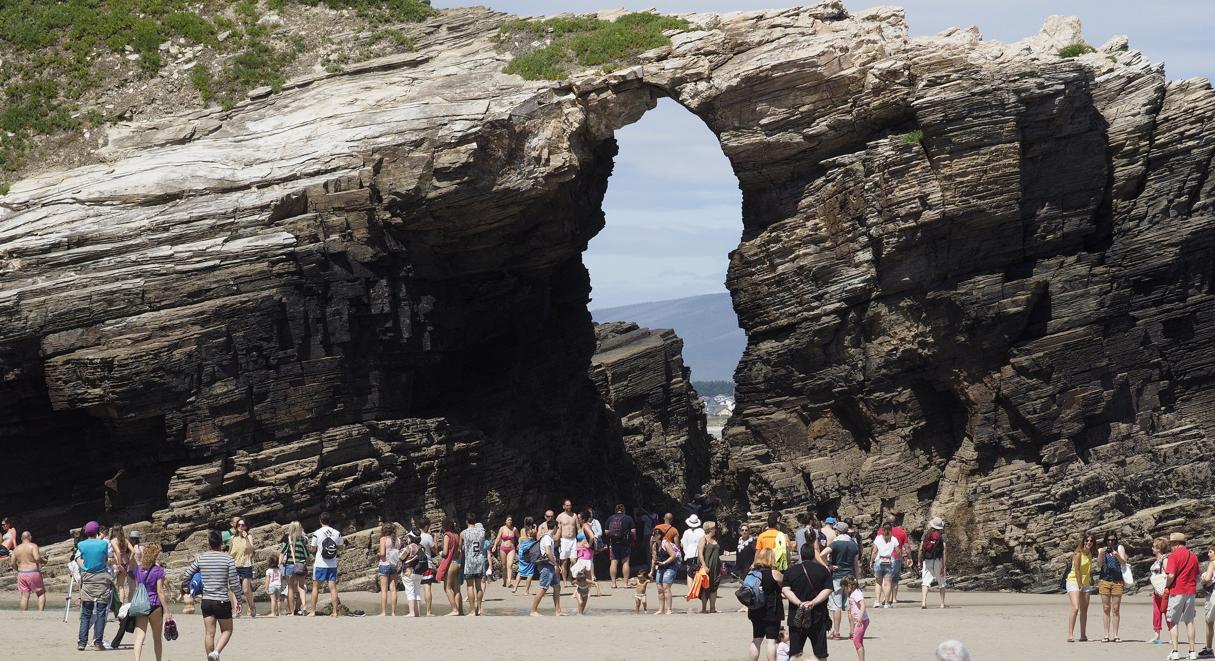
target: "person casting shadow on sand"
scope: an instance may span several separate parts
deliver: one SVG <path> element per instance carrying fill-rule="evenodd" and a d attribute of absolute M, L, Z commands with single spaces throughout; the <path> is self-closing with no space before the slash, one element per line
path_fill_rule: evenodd
<path fill-rule="evenodd" d="M 538 544 L 540 545 L 539 556 L 534 559 L 534 564 L 539 574 L 539 589 L 532 602 L 530 616 L 540 616 L 538 608 L 547 590 L 552 589 L 553 593 L 554 615 L 563 616 L 560 605 L 561 587 L 558 551 L 560 547 L 557 539 L 561 536 L 560 528 L 553 528 L 540 538 Z"/>
<path fill-rule="evenodd" d="M 220 654 L 230 641 L 233 631 L 233 611 L 237 602 L 236 594 L 241 590 L 241 584 L 233 557 L 221 551 L 223 542 L 220 530 L 211 530 L 208 534 L 209 551 L 198 556 L 182 575 L 182 582 L 188 582 L 195 573 L 201 573 L 203 585 L 201 612 L 204 618 L 204 646 L 208 661 L 220 661 Z M 219 632 L 218 639 L 215 632 L 218 626 Z"/>

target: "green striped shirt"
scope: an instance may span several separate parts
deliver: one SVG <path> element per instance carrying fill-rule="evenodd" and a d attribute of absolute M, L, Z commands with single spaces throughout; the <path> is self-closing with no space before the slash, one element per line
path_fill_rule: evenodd
<path fill-rule="evenodd" d="M 294 543 L 294 561 L 291 556 L 291 548 L 288 542 L 283 543 L 280 548 L 280 552 L 282 556 L 282 561 L 284 564 L 291 563 L 306 563 L 308 558 L 307 542 L 305 537 L 298 537 Z"/>

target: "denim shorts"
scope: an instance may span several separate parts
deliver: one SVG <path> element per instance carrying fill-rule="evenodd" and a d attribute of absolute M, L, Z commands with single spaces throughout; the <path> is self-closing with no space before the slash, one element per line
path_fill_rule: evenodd
<path fill-rule="evenodd" d="M 559 584 L 559 577 L 556 571 L 551 565 L 547 563 L 539 567 L 539 585 L 541 589 L 546 589 Z"/>
<path fill-rule="evenodd" d="M 323 567 L 314 567 L 313 574 L 314 581 L 322 582 L 337 581 L 338 571 L 336 567 L 331 568 Z"/>
<path fill-rule="evenodd" d="M 658 568 L 656 572 L 656 582 L 661 585 L 670 585 L 675 583 L 677 573 L 677 569 L 675 565 L 671 565 L 663 568 Z"/>
<path fill-rule="evenodd" d="M 240 579 L 246 579 L 253 580 L 253 567 L 236 567 L 236 571 L 237 575 Z"/>
<path fill-rule="evenodd" d="M 385 577 L 393 577 L 399 575 L 397 567 L 390 565 L 377 565 L 377 575 Z"/>
<path fill-rule="evenodd" d="M 306 576 L 306 569 L 304 563 L 287 563 L 282 566 L 284 576 L 293 576 L 295 575 Z"/>

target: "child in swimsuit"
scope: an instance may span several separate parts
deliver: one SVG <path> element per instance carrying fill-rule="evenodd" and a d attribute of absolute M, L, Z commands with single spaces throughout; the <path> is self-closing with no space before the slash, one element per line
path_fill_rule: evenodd
<path fill-rule="evenodd" d="M 577 611 L 579 615 L 585 614 L 586 607 L 589 600 L 589 593 L 591 585 L 588 577 L 590 572 L 584 570 L 576 575 L 575 601 L 577 606 Z"/>
<path fill-rule="evenodd" d="M 639 613 L 643 613 L 648 610 L 647 595 L 647 591 L 651 578 L 648 573 L 643 573 L 630 580 L 630 583 L 636 586 L 634 597 L 635 601 L 635 612 Z"/>

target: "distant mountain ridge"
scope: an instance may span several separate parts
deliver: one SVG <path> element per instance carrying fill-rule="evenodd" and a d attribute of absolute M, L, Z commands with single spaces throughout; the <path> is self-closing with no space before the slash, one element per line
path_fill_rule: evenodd
<path fill-rule="evenodd" d="M 733 380 L 733 374 L 746 344 L 746 336 L 739 327 L 729 293 L 718 293 L 590 310 L 594 321 L 598 323 L 613 321 L 631 321 L 648 328 L 672 328 L 684 341 L 684 363 L 692 368 L 692 379 L 699 381 L 708 380 Z"/>

